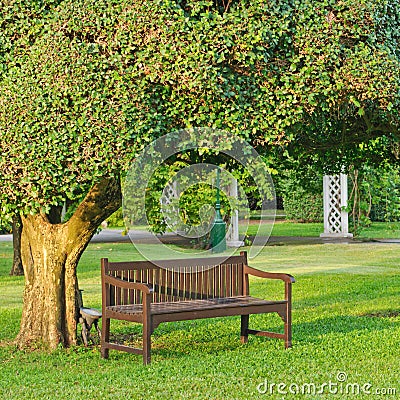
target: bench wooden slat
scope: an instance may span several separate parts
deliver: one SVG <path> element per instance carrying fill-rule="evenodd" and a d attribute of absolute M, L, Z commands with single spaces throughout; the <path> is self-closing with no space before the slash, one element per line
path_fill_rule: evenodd
<path fill-rule="evenodd" d="M 224 255 L 219 257 L 199 258 L 178 259 L 168 260 L 140 261 L 120 262 L 108 262 L 106 268 L 106 272 L 126 270 L 139 270 L 156 269 L 162 267 L 163 269 L 176 270 L 180 268 L 197 267 L 211 267 L 222 264 L 228 261 Z M 229 263 L 239 264 L 243 263 L 243 256 L 229 256 Z"/>
<path fill-rule="evenodd" d="M 232 295 L 235 296 L 239 295 L 238 284 L 238 267 L 236 263 L 232 271 Z"/>
<path fill-rule="evenodd" d="M 134 270 L 124 270 L 109 268 L 110 274 L 130 282 L 151 283 L 154 287 L 154 292 L 152 302 L 179 301 L 183 299 L 197 299 L 214 297 L 216 298 L 234 296 L 243 293 L 243 266 L 236 263 L 228 263 L 230 264 L 218 265 L 213 268 L 207 267 L 193 267 L 181 268 L 177 271 L 163 269 L 156 266 L 148 270 L 141 268 Z M 132 303 L 136 304 L 140 304 L 142 300 L 140 291 L 135 290 L 123 291 L 116 289 L 113 295 L 114 297 L 113 303 L 118 304 L 122 302 L 126 304 Z M 128 265 L 132 267 L 132 263 L 115 263 L 121 265 Z"/>
<path fill-rule="evenodd" d="M 233 297 L 207 299 L 191 300 L 176 302 L 170 302 L 151 304 L 151 314 L 157 315 L 162 314 L 177 313 L 189 311 L 197 312 L 197 310 L 216 309 L 221 309 L 233 307 L 247 307 L 257 305 L 286 304 L 286 301 L 269 301 L 249 296 L 239 296 Z M 133 304 L 131 305 L 110 306 L 109 309 L 115 312 L 130 314 L 141 314 L 143 311 L 143 306 L 140 304 Z"/>

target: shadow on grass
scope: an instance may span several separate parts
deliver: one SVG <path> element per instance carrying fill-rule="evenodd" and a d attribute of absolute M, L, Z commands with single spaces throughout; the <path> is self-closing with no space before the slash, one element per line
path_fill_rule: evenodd
<path fill-rule="evenodd" d="M 168 323 L 161 324 L 152 335 L 152 355 L 164 358 L 191 356 L 198 354 L 214 355 L 226 351 L 233 351 L 248 347 L 249 351 L 256 346 L 262 346 L 263 350 L 278 351 L 284 350 L 282 340 L 249 336 L 249 344 L 243 345 L 240 340 L 240 317 L 235 317 L 222 318 Z M 350 343 L 353 338 L 363 335 L 374 334 L 385 331 L 400 328 L 400 321 L 395 321 L 383 311 L 378 314 L 385 317 L 372 317 L 368 315 L 352 316 L 341 315 L 332 317 L 323 317 L 314 321 L 293 323 L 293 348 L 296 349 L 296 345 L 313 344 L 322 343 L 329 335 L 347 336 Z M 141 325 L 132 324 L 121 329 L 115 329 L 113 336 L 117 341 L 137 347 L 141 347 Z M 255 317 L 253 323 L 249 322 L 252 328 L 259 329 L 264 329 L 281 332 L 282 325 L 280 318 L 271 315 L 263 319 Z"/>
<path fill-rule="evenodd" d="M 343 335 L 349 334 L 351 336 L 372 332 L 382 332 L 386 330 L 392 330 L 395 328 L 400 328 L 400 321 L 393 321 L 390 317 L 372 318 L 368 315 L 350 316 L 340 315 L 340 316 L 321 318 L 311 322 L 295 323 L 293 326 L 293 339 L 294 343 L 299 342 L 313 342 L 313 343 L 322 341 L 326 335 L 334 334 Z M 380 315 L 387 315 L 387 312 L 381 312 Z"/>
<path fill-rule="evenodd" d="M 351 277 L 344 275 L 334 275 L 325 279 L 310 277 L 304 278 L 304 276 L 297 281 L 293 287 L 293 305 L 295 310 L 301 310 L 313 308 L 323 311 L 325 307 L 336 307 L 339 314 L 342 307 L 347 309 L 368 308 L 372 309 L 371 313 L 379 310 L 372 310 L 379 304 L 379 308 L 385 307 L 387 302 L 388 308 L 392 303 L 392 298 L 399 296 L 399 285 L 400 283 L 398 275 L 390 276 L 386 275 L 382 276 L 372 275 L 370 276 L 358 275 Z M 296 294 L 299 289 L 299 295 Z"/>
<path fill-rule="evenodd" d="M 189 321 L 168 322 L 160 324 L 152 335 L 152 355 L 164 359 L 200 355 L 207 355 L 214 356 L 228 351 L 251 351 L 256 348 L 265 351 L 279 352 L 284 351 L 284 340 L 250 335 L 248 344 L 242 344 L 240 338 L 240 316 L 229 317 L 205 319 Z M 111 336 L 118 343 L 141 348 L 142 344 L 142 329 L 140 324 L 122 325 L 124 326 L 115 326 Z M 250 315 L 250 329 L 260 329 L 274 332 L 283 333 L 283 322 L 277 314 Z"/>

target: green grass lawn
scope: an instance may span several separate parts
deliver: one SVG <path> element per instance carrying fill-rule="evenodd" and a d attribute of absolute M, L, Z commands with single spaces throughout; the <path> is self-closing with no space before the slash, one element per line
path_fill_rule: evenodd
<path fill-rule="evenodd" d="M 400 222 L 373 222 L 370 227 L 363 229 L 360 233 L 360 237 L 370 238 L 399 239 L 400 237 Z"/>
<path fill-rule="evenodd" d="M 272 234 L 271 231 L 271 225 L 264 221 L 260 226 L 254 222 L 247 227 L 243 224 L 240 228 L 240 233 L 250 236 L 256 235 L 258 228 L 259 230 L 258 235 L 284 236 L 317 237 L 323 232 L 323 223 L 297 223 L 285 221 L 276 221 L 272 228 Z M 359 235 L 360 238 L 379 239 L 400 239 L 400 223 L 398 222 L 389 223 L 383 222 L 375 222 L 370 225 L 372 226 L 362 229 Z"/>
<path fill-rule="evenodd" d="M 152 365 L 144 367 L 140 356 L 111 351 L 109 360 L 101 359 L 97 345 L 87 348 L 81 346 L 49 352 L 42 350 L 30 352 L 17 350 L 10 342 L 18 332 L 23 284 L 23 278 L 8 276 L 12 254 L 11 242 L 0 244 L 0 399 L 109 399 L 113 398 L 134 399 L 321 399 L 374 398 L 397 399 L 400 393 L 400 271 L 399 267 L 400 245 L 376 243 L 266 246 L 251 264 L 258 268 L 271 271 L 285 271 L 294 275 L 297 281 L 293 288 L 293 349 L 285 350 L 282 341 L 250 336 L 248 344 L 242 345 L 239 338 L 240 322 L 238 317 L 188 321 L 161 324 L 154 333 Z M 130 244 L 90 244 L 81 260 L 78 273 L 85 304 L 92 307 L 101 307 L 99 259 L 103 256 L 114 260 L 138 259 L 139 255 Z M 278 282 L 266 282 L 255 278 L 250 283 L 253 295 L 276 298 L 284 289 Z M 281 329 L 281 320 L 275 316 L 251 316 L 250 323 L 254 328 Z M 116 333 L 138 335 L 140 327 L 127 323 L 114 323 L 111 328 Z M 345 394 L 347 383 L 349 391 L 362 387 L 372 393 L 353 396 Z M 378 391 L 391 393 L 384 396 L 376 395 Z M 310 394 L 313 389 L 322 393 Z"/>

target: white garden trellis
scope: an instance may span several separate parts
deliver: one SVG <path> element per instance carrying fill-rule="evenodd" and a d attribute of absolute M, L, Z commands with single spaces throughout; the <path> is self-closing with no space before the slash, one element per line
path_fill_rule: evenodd
<path fill-rule="evenodd" d="M 337 175 L 325 175 L 323 179 L 323 184 L 324 220 L 324 232 L 319 236 L 324 237 L 350 237 L 354 236 L 348 231 L 348 213 L 346 210 L 348 197 L 347 178 L 347 174 L 341 174 Z"/>
<path fill-rule="evenodd" d="M 244 246 L 244 242 L 239 239 L 239 213 L 237 209 L 232 210 L 231 221 L 228 231 L 227 236 L 227 245 L 230 247 L 239 247 Z M 233 198 L 238 199 L 238 183 L 236 179 L 232 177 L 232 181 L 229 187 L 229 195 Z"/>

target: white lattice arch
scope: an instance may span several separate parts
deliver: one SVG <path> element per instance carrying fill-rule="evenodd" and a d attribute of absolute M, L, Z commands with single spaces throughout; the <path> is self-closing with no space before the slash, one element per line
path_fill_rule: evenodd
<path fill-rule="evenodd" d="M 352 234 L 348 232 L 348 214 L 345 209 L 347 206 L 347 175 L 343 174 L 337 175 L 325 175 L 323 179 L 324 203 L 324 232 L 320 237 L 352 237 Z"/>
<path fill-rule="evenodd" d="M 230 223 L 227 235 L 227 243 L 228 247 L 239 247 L 244 246 L 244 242 L 239 239 L 239 215 L 238 210 L 233 210 L 231 217 L 231 223 Z M 232 177 L 232 181 L 229 187 L 229 195 L 237 200 L 238 197 L 238 183 L 236 179 Z"/>
<path fill-rule="evenodd" d="M 179 200 L 179 195 L 176 181 L 167 184 L 163 191 L 162 197 L 160 198 L 161 208 L 163 215 L 168 226 L 174 230 L 180 230 L 179 215 L 179 204 L 177 204 L 177 200 Z"/>

